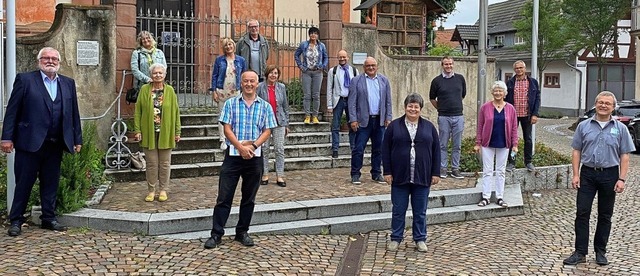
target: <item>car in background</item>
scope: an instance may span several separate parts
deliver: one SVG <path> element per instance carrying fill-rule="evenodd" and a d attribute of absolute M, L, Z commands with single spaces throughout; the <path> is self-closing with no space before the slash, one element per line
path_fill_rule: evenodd
<path fill-rule="evenodd" d="M 612 113 L 613 118 L 616 119 L 626 125 L 629 126 L 632 121 L 640 116 L 640 100 L 634 99 L 629 100 L 624 100 L 618 101 L 616 107 Z M 581 117 L 568 128 L 574 132 L 579 123 L 585 120 L 594 116 L 595 112 L 595 106 L 589 110 Z M 640 125 L 637 125 L 633 128 L 640 128 Z M 640 121 L 636 123 L 640 124 Z"/>
<path fill-rule="evenodd" d="M 633 118 L 629 124 L 628 123 L 628 128 L 635 146 L 636 148 L 636 152 L 640 152 L 640 116 Z"/>

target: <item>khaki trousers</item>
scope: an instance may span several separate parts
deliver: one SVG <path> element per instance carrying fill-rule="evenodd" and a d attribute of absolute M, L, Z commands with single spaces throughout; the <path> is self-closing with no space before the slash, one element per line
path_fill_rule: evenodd
<path fill-rule="evenodd" d="M 147 147 L 142 150 L 144 151 L 147 165 L 146 172 L 146 178 L 149 192 L 155 192 L 166 191 L 170 181 L 171 163 L 171 155 L 172 149 L 157 149 L 149 150 Z M 157 142 L 158 135 L 156 135 L 156 146 Z"/>

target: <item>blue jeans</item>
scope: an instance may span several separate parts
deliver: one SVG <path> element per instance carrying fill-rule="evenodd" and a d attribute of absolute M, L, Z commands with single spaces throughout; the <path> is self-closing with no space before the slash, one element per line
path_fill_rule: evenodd
<path fill-rule="evenodd" d="M 339 148 L 340 136 L 339 132 L 340 128 L 341 118 L 344 111 L 348 119 L 349 114 L 348 111 L 348 103 L 346 97 L 340 97 L 340 98 L 337 104 L 333 109 L 332 134 L 332 151 L 338 151 Z M 353 150 L 354 145 L 355 133 L 349 127 L 349 138 L 350 150 Z"/>
<path fill-rule="evenodd" d="M 441 163 L 440 167 L 445 170 L 448 166 L 448 143 L 450 138 L 452 138 L 452 144 L 451 165 L 452 169 L 460 169 L 460 160 L 462 136 L 464 128 L 464 116 L 460 116 L 438 116 L 438 123 L 440 147 L 441 159 Z"/>
<path fill-rule="evenodd" d="M 263 172 L 263 157 L 256 157 L 246 160 L 239 156 L 229 156 L 227 149 L 220 173 L 218 194 L 213 213 L 213 224 L 211 236 L 215 235 L 221 237 L 224 235 L 224 227 L 229 217 L 234 196 L 240 177 L 242 177 L 241 198 L 238 222 L 236 228 L 236 235 L 246 233 L 249 228 L 253 213 L 255 204 L 255 199 L 260 183 Z"/>
<path fill-rule="evenodd" d="M 311 115 L 317 117 L 320 105 L 320 91 L 322 83 L 323 77 L 323 71 L 319 70 L 313 71 L 307 70 L 302 73 L 303 104 L 303 106 L 306 115 Z M 310 106 L 313 100 L 313 108 Z"/>
<path fill-rule="evenodd" d="M 385 130 L 385 126 L 380 126 L 379 116 L 370 116 L 367 127 L 360 127 L 355 133 L 355 143 L 353 151 L 352 149 L 351 170 L 350 175 L 360 177 L 361 173 L 360 171 L 363 164 L 364 150 L 369 139 L 371 139 L 371 174 L 373 179 L 382 174 L 381 167 L 381 152 L 382 142 Z"/>
<path fill-rule="evenodd" d="M 412 231 L 413 239 L 415 242 L 422 241 L 426 241 L 427 234 L 426 217 L 426 212 L 428 204 L 428 199 L 430 191 L 430 187 L 426 186 L 407 183 L 402 185 L 391 185 L 392 216 L 391 231 L 391 241 L 401 242 L 403 239 L 405 227 L 405 219 L 407 208 L 408 210 L 409 197 L 411 197 L 411 203 L 413 216 Z"/>
<path fill-rule="evenodd" d="M 619 171 L 618 166 L 598 171 L 582 166 L 580 170 L 580 188 L 578 189 L 576 203 L 577 206 L 575 224 L 575 250 L 579 253 L 587 255 L 589 242 L 589 228 L 592 205 L 596 194 L 598 195 L 598 201 L 597 206 L 598 214 L 596 228 L 593 245 L 595 252 L 606 253 L 606 249 L 611 229 L 611 220 L 613 213 L 616 194 L 613 190 L 619 176 Z"/>

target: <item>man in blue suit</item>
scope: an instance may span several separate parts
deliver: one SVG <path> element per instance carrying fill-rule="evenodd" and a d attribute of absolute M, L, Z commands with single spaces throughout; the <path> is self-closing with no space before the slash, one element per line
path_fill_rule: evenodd
<path fill-rule="evenodd" d="M 24 215 L 32 188 L 37 177 L 40 182 L 40 197 L 42 208 L 41 220 L 43 229 L 59 231 L 65 231 L 66 227 L 56 221 L 55 211 L 56 195 L 59 183 L 61 165 L 63 150 L 73 153 L 80 151 L 82 143 L 82 134 L 77 99 L 75 81 L 70 78 L 57 74 L 60 67 L 60 53 L 55 49 L 48 46 L 39 51 L 37 58 L 39 70 L 18 74 L 15 79 L 13 89 L 8 103 L 4 120 L 0 147 L 6 154 L 16 150 L 14 170 L 16 185 L 13 201 L 9 216 L 11 225 L 8 231 L 9 236 L 17 236 L 21 234 L 21 226 L 24 221 Z"/>
<path fill-rule="evenodd" d="M 382 175 L 381 166 L 382 161 L 381 156 L 382 142 L 386 126 L 392 121 L 391 90 L 388 79 L 384 76 L 377 73 L 377 61 L 372 57 L 366 57 L 364 64 L 364 68 L 365 74 L 358 75 L 352 79 L 349 89 L 348 102 L 349 121 L 351 128 L 355 133 L 355 144 L 352 151 L 351 168 L 351 175 L 352 183 L 357 185 L 361 184 L 360 178 L 364 155 L 364 150 L 369 139 L 371 139 L 371 174 L 374 181 L 384 184 L 386 183 Z"/>

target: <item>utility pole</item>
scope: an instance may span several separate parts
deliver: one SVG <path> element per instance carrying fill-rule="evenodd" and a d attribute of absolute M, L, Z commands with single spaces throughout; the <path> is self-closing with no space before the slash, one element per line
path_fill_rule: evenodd
<path fill-rule="evenodd" d="M 6 52 L 5 67 L 6 65 L 5 88 L 6 93 L 3 96 L 11 92 L 16 73 L 16 18 L 15 14 L 16 0 L 6 0 L 7 7 L 6 14 L 7 14 L 6 39 Z M 15 152 L 7 154 L 7 212 L 10 212 L 15 190 L 15 177 L 14 170 Z M 4 98 L 1 104 L 4 105 Z M 4 115 L 4 111 L 2 115 Z"/>
<path fill-rule="evenodd" d="M 531 47 L 532 51 L 531 72 L 531 77 L 539 81 L 539 84 L 542 83 L 539 78 L 538 73 L 537 61 L 538 55 L 538 29 L 539 7 L 539 0 L 533 0 L 533 13 L 532 36 L 532 43 Z M 536 132 L 536 124 L 533 124 L 532 127 L 532 154 L 535 154 Z"/>
<path fill-rule="evenodd" d="M 479 112 L 482 105 L 486 100 L 486 94 L 487 90 L 486 85 L 486 74 L 487 54 L 486 54 L 488 15 L 488 4 L 487 0 L 479 0 L 479 27 L 478 50 L 478 73 L 477 80 L 478 78 L 477 87 L 477 107 L 476 111 Z"/>

